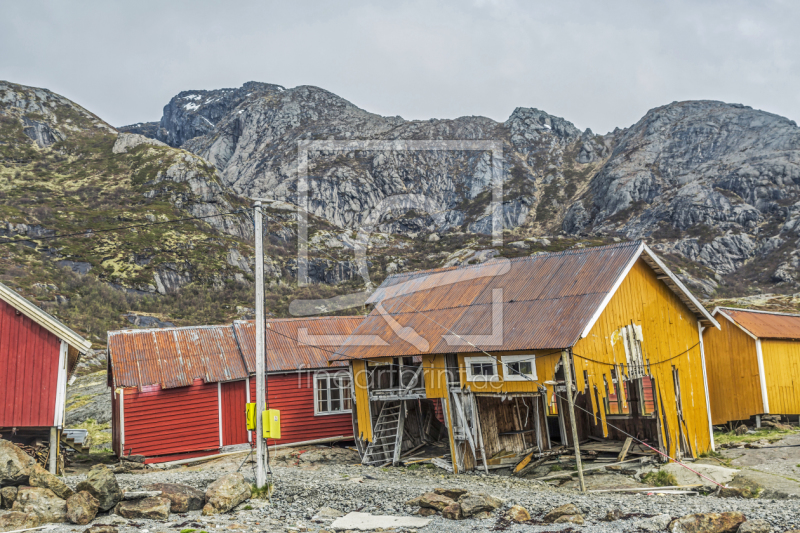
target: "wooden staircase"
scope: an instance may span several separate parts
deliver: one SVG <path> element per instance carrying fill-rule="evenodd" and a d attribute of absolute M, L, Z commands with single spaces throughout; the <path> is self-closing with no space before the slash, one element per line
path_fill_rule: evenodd
<path fill-rule="evenodd" d="M 373 429 L 373 441 L 368 445 L 361 464 L 372 466 L 382 466 L 390 464 L 398 464 L 402 443 L 405 414 L 405 403 L 401 401 L 388 401 L 383 404 L 376 423 Z"/>
<path fill-rule="evenodd" d="M 64 429 L 61 435 L 61 442 L 66 445 L 81 453 L 89 453 L 91 446 L 91 438 L 89 435 L 87 430 L 81 429 Z"/>

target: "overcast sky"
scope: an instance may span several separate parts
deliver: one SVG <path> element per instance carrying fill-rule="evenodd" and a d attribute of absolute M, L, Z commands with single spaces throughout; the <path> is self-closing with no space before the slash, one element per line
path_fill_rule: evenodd
<path fill-rule="evenodd" d="M 458 1 L 315 2 L 101 1 L 19 1 L 0 4 L 0 79 L 50 89 L 74 100 L 116 126 L 159 119 L 164 105 L 181 90 L 235 87 L 251 79 L 286 86 L 315 85 L 331 91 L 369 111 L 408 119 L 449 118 L 480 114 L 503 122 L 517 106 L 536 107 L 600 133 L 635 123 L 648 109 L 677 100 L 712 99 L 741 103 L 800 121 L 800 1 L 594 1 L 575 2 L 492 0 Z"/>

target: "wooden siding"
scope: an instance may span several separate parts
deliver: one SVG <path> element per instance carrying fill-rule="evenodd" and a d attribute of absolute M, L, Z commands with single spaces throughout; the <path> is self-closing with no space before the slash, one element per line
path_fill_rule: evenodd
<path fill-rule="evenodd" d="M 215 450 L 219 448 L 219 423 L 217 383 L 204 383 L 199 379 L 192 386 L 169 389 L 163 389 L 150 392 L 140 392 L 133 388 L 123 389 L 124 399 L 124 454 L 158 456 L 208 450 Z"/>
<path fill-rule="evenodd" d="M 357 420 L 359 435 L 360 439 L 372 442 L 372 427 L 369 404 L 368 377 L 366 366 L 366 361 L 358 360 L 352 360 L 353 385 L 355 392 Z"/>
<path fill-rule="evenodd" d="M 23 314 L 18 314 L 15 308 L 0 299 L 0 406 L 0 427 L 50 427 L 54 425 L 58 383 L 60 340 L 53 334 Z"/>
<path fill-rule="evenodd" d="M 353 432 L 351 415 L 350 411 L 340 414 L 314 415 L 314 400 L 313 378 L 314 372 L 269 375 L 267 383 L 269 409 L 280 409 L 281 421 L 281 436 L 280 440 L 268 439 L 268 445 L 285 444 L 340 436 L 351 437 Z M 256 378 L 250 378 L 251 398 L 255 402 L 256 392 Z"/>
<path fill-rule="evenodd" d="M 446 398 L 448 393 L 445 366 L 445 355 L 441 354 L 427 355 L 422 356 L 423 375 L 427 398 Z"/>
<path fill-rule="evenodd" d="M 766 381 L 769 412 L 774 414 L 793 415 L 800 414 L 800 341 L 761 339 L 761 345 Z"/>
<path fill-rule="evenodd" d="M 697 318 L 668 286 L 657 278 L 655 272 L 640 258 L 622 282 L 586 338 L 579 340 L 574 347 L 574 362 L 578 390 L 586 390 L 584 371 L 588 377 L 590 391 L 597 387 L 600 402 L 605 396 L 604 375 L 608 383 L 612 382 L 611 370 L 617 365 L 626 364 L 625 352 L 621 341 L 614 339 L 621 328 L 633 322 L 643 328 L 642 346 L 645 362 L 649 367 L 649 373 L 654 378 L 659 402 L 662 438 L 668 453 L 674 457 L 677 449 L 679 431 L 685 435 L 694 456 L 710 449 L 711 443 L 700 348 Z M 679 422 L 676 392 L 673 382 L 673 368 L 678 369 L 681 402 L 684 422 Z M 600 413 L 604 436 L 608 434 L 604 409 L 596 404 L 595 394 L 590 394 L 594 412 Z M 539 380 L 549 379 L 540 375 Z"/>
<path fill-rule="evenodd" d="M 744 420 L 764 412 L 762 398 L 755 340 L 721 314 L 716 314 L 722 329 L 708 328 L 703 333 L 705 350 L 710 403 L 713 424 L 723 424 L 729 421 Z"/>

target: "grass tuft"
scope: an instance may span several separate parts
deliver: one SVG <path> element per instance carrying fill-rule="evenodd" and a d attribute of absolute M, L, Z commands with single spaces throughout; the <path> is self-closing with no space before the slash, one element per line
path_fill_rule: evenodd
<path fill-rule="evenodd" d="M 677 486 L 678 482 L 675 475 L 664 470 L 660 470 L 656 472 L 649 472 L 642 477 L 642 481 L 649 485 L 657 487 L 673 486 Z"/>

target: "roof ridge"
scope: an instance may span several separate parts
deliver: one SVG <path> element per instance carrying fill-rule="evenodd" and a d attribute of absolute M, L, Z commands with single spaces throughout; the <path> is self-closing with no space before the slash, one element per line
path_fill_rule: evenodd
<path fill-rule="evenodd" d="M 233 326 L 233 324 L 223 324 L 219 325 L 204 325 L 184 326 L 180 326 L 161 328 L 132 328 L 107 331 L 108 336 L 119 334 L 142 333 L 162 331 L 175 331 L 195 329 L 200 329 L 229 328 Z"/>
<path fill-rule="evenodd" d="M 384 282 L 396 278 L 406 277 L 411 280 L 414 277 L 429 274 L 445 272 L 450 272 L 456 270 L 482 267 L 497 262 L 501 259 L 511 262 L 535 261 L 541 259 L 594 252 L 617 248 L 638 247 L 644 240 L 636 240 L 591 247 L 577 248 L 571 248 L 556 252 L 543 252 L 533 255 L 510 258 L 493 258 L 482 263 L 467 265 L 458 265 L 408 272 L 393 274 L 385 278 Z"/>
<path fill-rule="evenodd" d="M 800 314 L 787 313 L 774 311 L 770 311 L 751 309 L 737 308 L 733 307 L 721 306 L 717 306 L 717 309 L 732 311 L 747 312 L 751 313 L 766 314 L 781 316 L 785 316 L 794 317 L 800 318 Z"/>

